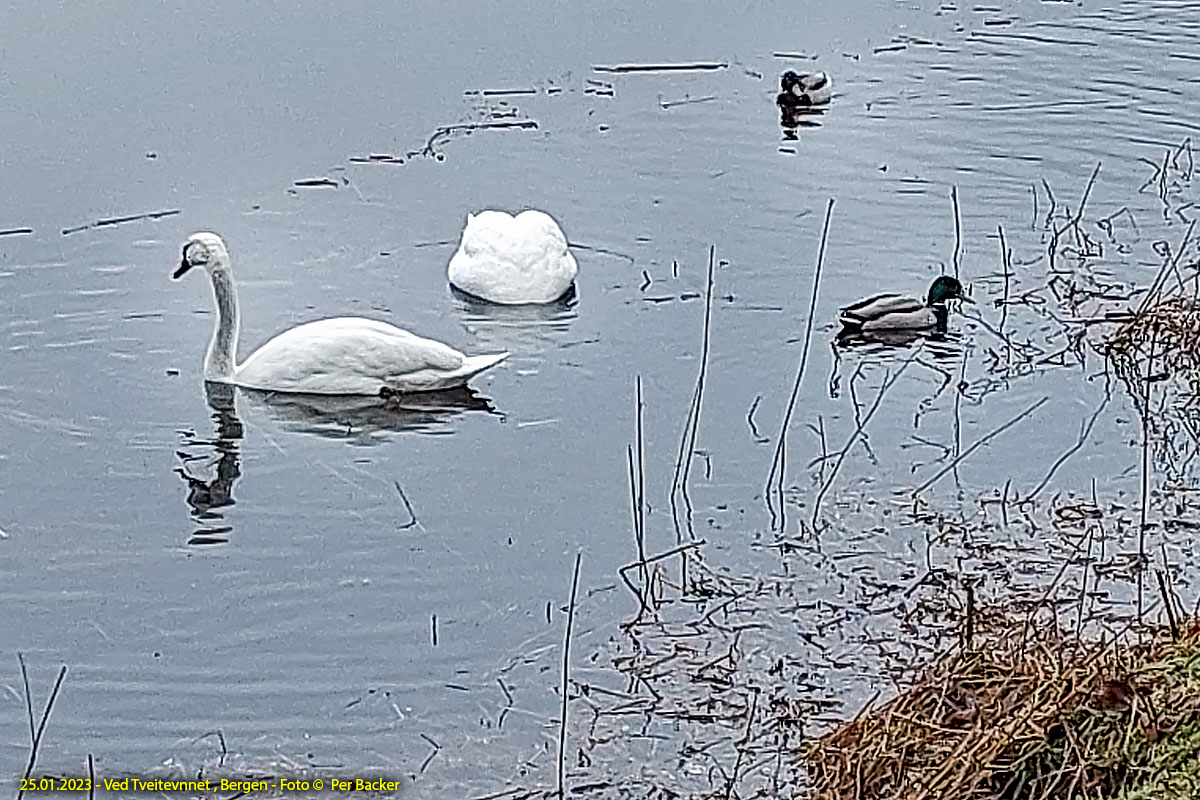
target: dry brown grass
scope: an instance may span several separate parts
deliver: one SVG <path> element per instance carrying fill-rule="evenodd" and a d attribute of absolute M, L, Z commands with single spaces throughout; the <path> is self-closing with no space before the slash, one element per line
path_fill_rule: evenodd
<path fill-rule="evenodd" d="M 939 660 L 915 687 L 812 743 L 805 754 L 815 797 L 825 800 L 971 800 L 1031 800 L 1035 798 L 1090 798 L 1096 800 L 1147 798 L 1176 799 L 1200 797 L 1200 623 L 1190 622 L 1175 639 L 1164 633 L 1146 645 L 1080 645 L 1056 631 L 994 615 L 970 648 L 961 648 Z"/>
<path fill-rule="evenodd" d="M 1159 376 L 1168 376 L 1193 373 L 1200 369 L 1200 305 L 1185 296 L 1164 299 L 1123 324 L 1108 341 L 1108 354 L 1116 368 L 1118 375 L 1130 386 L 1138 387 Z"/>

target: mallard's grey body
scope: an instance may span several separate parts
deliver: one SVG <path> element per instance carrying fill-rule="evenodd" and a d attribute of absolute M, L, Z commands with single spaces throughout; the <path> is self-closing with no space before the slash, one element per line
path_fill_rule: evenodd
<path fill-rule="evenodd" d="M 839 318 L 845 332 L 856 332 L 914 330 L 945 327 L 948 315 L 947 301 L 953 299 L 974 302 L 962 294 L 962 287 L 958 280 L 948 276 L 941 276 L 934 281 L 930 288 L 928 300 L 892 293 L 886 293 L 867 298 L 842 309 Z"/>

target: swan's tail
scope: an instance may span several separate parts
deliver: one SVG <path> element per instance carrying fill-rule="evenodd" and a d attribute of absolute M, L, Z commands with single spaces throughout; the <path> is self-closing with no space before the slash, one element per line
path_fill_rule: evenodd
<path fill-rule="evenodd" d="M 464 383 L 471 378 L 497 365 L 509 357 L 508 351 L 503 353 L 472 356 L 466 356 L 462 366 L 453 373 L 455 377 L 459 378 Z"/>
<path fill-rule="evenodd" d="M 503 353 L 471 356 L 465 356 L 462 365 L 458 368 L 452 371 L 437 373 L 428 389 L 441 390 L 465 386 L 470 379 L 505 360 L 509 355 L 508 351 Z"/>
<path fill-rule="evenodd" d="M 472 356 L 465 356 L 461 365 L 455 370 L 437 370 L 429 369 L 407 374 L 398 379 L 387 382 L 379 392 L 386 396 L 415 392 L 442 391 L 465 386 L 470 379 L 505 360 L 509 355 L 508 351 L 503 353 Z"/>

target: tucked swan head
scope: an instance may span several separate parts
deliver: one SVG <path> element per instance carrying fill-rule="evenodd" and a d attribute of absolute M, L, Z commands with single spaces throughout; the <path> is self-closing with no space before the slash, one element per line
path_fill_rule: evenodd
<path fill-rule="evenodd" d="M 568 241 L 555 220 L 544 212 L 528 209 L 515 216 L 503 211 L 485 210 L 468 216 L 458 249 L 447 267 L 447 277 L 453 287 L 474 297 L 494 303 L 510 305 L 543 304 L 557 301 L 570 290 L 578 272 L 578 265 L 569 250 Z"/>
<path fill-rule="evenodd" d="M 190 236 L 183 247 L 181 263 L 172 276 L 175 280 L 180 278 L 194 267 L 201 267 L 210 273 L 220 270 L 231 270 L 231 261 L 226 246 L 219 236 L 210 232 L 199 232 Z"/>

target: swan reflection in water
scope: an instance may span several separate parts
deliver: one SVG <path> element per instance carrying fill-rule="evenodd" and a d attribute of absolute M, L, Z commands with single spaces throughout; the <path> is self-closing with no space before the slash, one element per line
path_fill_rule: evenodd
<path fill-rule="evenodd" d="M 234 528 L 227 516 L 235 501 L 232 488 L 241 475 L 241 446 L 245 429 L 235 407 L 238 392 L 254 406 L 263 408 L 285 430 L 344 440 L 353 445 L 374 445 L 393 434 L 410 433 L 441 436 L 452 432 L 449 421 L 472 410 L 502 417 L 487 399 L 470 388 L 381 397 L 291 394 L 239 389 L 229 385 L 205 382 L 205 391 L 215 430 L 214 439 L 204 439 L 189 433 L 177 455 L 182 464 L 174 470 L 188 486 L 186 501 L 196 527 L 188 541 L 189 546 L 227 543 Z"/>
<path fill-rule="evenodd" d="M 189 545 L 221 544 L 227 542 L 233 527 L 226 522 L 224 510 L 236 503 L 232 494 L 233 485 L 240 476 L 240 443 L 244 435 L 244 429 L 236 413 L 234 386 L 206 382 L 206 398 L 211 411 L 216 434 L 214 439 L 206 440 L 190 434 L 176 454 L 183 464 L 175 469 L 188 486 L 187 502 L 196 527 L 188 541 Z M 215 475 L 211 479 L 197 477 L 194 473 L 201 470 Z M 215 453 L 215 467 L 208 469 Z"/>
<path fill-rule="evenodd" d="M 564 296 L 550 303 L 521 305 L 499 305 L 475 297 L 450 286 L 449 291 L 462 312 L 463 326 L 480 347 L 501 347 L 514 353 L 544 353 L 561 347 L 561 339 L 578 315 L 578 298 L 575 286 L 571 287 Z"/>
<path fill-rule="evenodd" d="M 503 418 L 489 400 L 470 387 L 460 387 L 443 391 L 393 395 L 388 397 L 279 393 L 245 389 L 241 390 L 253 405 L 265 408 L 270 416 L 286 430 L 346 441 L 358 445 L 373 445 L 395 433 L 410 433 L 430 435 L 448 435 L 454 431 L 448 424 L 452 419 L 468 412 L 482 412 Z"/>

